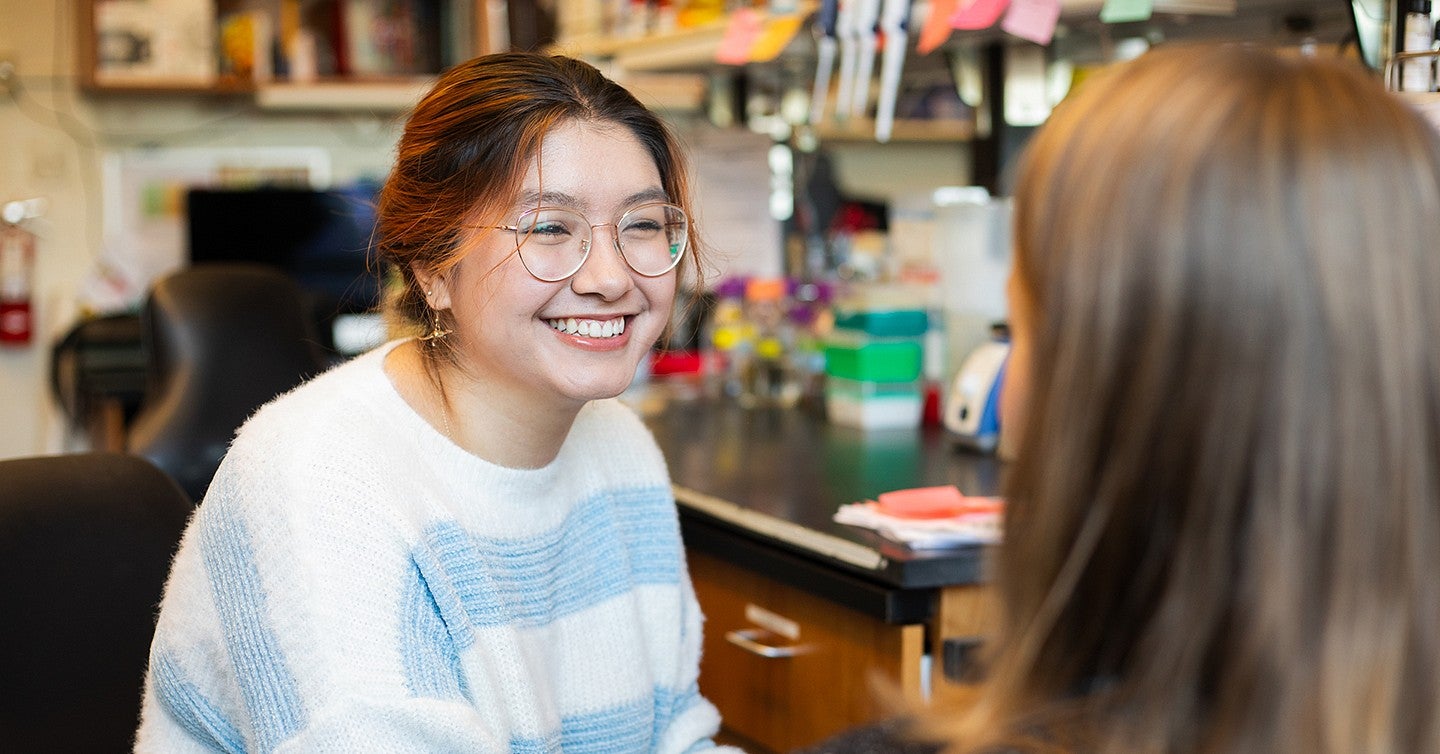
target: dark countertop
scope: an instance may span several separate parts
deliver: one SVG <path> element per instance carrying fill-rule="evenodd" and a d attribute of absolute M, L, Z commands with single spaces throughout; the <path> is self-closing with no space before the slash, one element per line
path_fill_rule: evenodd
<path fill-rule="evenodd" d="M 839 505 L 873 498 L 884 491 L 953 483 L 970 496 L 998 494 L 1001 465 L 995 458 L 958 448 L 939 427 L 910 430 L 863 430 L 830 424 L 814 409 L 747 409 L 725 400 L 693 399 L 648 401 L 641 409 L 669 463 L 687 545 L 895 623 L 928 619 L 938 588 L 981 582 L 984 548 L 977 546 L 935 551 L 913 551 L 864 529 L 835 523 L 831 518 Z"/>

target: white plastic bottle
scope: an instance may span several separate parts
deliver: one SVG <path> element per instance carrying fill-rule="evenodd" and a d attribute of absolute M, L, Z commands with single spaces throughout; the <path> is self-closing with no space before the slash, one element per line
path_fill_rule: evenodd
<path fill-rule="evenodd" d="M 1430 16 L 1432 0 L 1401 0 L 1403 30 L 1402 41 L 1403 52 L 1429 51 L 1433 48 L 1435 28 Z M 1431 57 L 1401 61 L 1400 90 L 1406 92 L 1429 92 L 1434 90 L 1434 61 Z"/>

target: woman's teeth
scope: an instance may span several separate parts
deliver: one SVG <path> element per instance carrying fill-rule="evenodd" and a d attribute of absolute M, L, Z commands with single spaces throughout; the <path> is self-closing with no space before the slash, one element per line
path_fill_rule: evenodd
<path fill-rule="evenodd" d="M 602 321 L 586 319 L 567 318 L 548 320 L 549 325 L 558 331 L 569 334 L 590 337 L 606 338 L 618 336 L 624 332 L 624 318 Z"/>

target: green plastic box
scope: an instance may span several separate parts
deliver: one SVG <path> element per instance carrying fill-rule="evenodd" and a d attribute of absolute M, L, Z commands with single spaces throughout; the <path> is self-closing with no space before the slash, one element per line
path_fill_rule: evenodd
<path fill-rule="evenodd" d="M 875 337 L 921 337 L 929 330 L 929 314 L 923 309 L 893 309 L 891 310 L 837 310 L 835 325 L 837 329 L 860 332 Z"/>
<path fill-rule="evenodd" d="M 872 382 L 904 382 L 918 379 L 922 373 L 923 351 L 921 341 L 917 338 L 875 339 L 853 331 L 836 330 L 825 343 L 826 374 L 845 379 Z"/>

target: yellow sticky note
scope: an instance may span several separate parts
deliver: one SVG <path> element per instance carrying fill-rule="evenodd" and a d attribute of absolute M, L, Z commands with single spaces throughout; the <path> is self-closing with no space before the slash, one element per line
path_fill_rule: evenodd
<path fill-rule="evenodd" d="M 772 18 L 765 22 L 762 32 L 751 47 L 749 57 L 751 62 L 767 62 L 775 59 L 793 39 L 800 29 L 803 21 L 801 15 L 789 14 Z"/>

